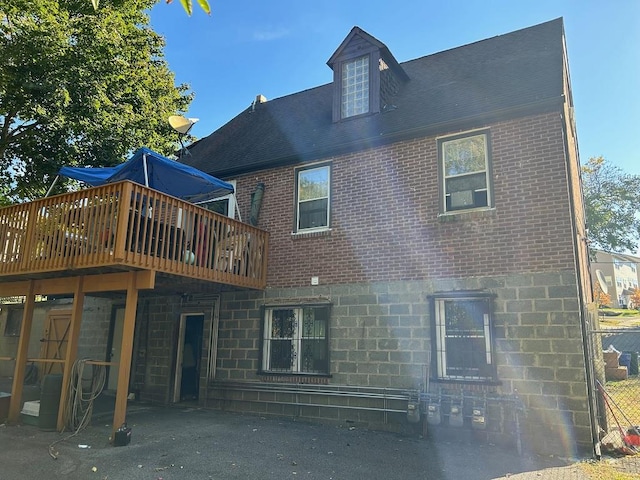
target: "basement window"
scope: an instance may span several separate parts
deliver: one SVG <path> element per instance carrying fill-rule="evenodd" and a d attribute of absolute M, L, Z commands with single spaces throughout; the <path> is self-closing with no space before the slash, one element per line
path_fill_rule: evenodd
<path fill-rule="evenodd" d="M 493 296 L 471 292 L 455 292 L 451 294 L 435 295 L 431 297 L 432 305 L 432 347 L 435 352 L 435 363 L 437 378 L 441 380 L 484 381 L 496 380 L 496 371 L 494 359 L 493 334 Z"/>
<path fill-rule="evenodd" d="M 268 373 L 313 374 L 329 374 L 328 346 L 329 306 L 322 306 L 278 307 L 265 308 L 262 351 L 262 372 Z"/>

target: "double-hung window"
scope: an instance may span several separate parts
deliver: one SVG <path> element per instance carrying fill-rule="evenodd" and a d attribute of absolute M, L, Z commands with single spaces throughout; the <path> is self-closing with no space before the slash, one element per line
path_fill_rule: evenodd
<path fill-rule="evenodd" d="M 432 297 L 433 305 L 433 337 L 432 346 L 435 352 L 435 362 L 438 379 L 446 380 L 490 381 L 495 379 L 496 371 L 493 358 L 492 319 L 492 296 L 473 294 L 464 295 L 457 292 L 450 296 L 440 295 Z"/>
<path fill-rule="evenodd" d="M 346 118 L 357 115 L 364 114 L 369 112 L 369 54 L 352 60 L 342 63 L 341 94 L 341 118 Z"/>
<path fill-rule="evenodd" d="M 486 207 L 491 207 L 491 185 L 489 136 L 487 132 L 476 132 L 469 134 L 443 138 L 438 141 L 443 198 L 442 199 L 442 212 L 447 212 Z"/>
<path fill-rule="evenodd" d="M 325 230 L 329 228 L 330 197 L 330 165 L 322 165 L 296 170 L 296 231 L 301 232 L 308 231 Z"/>
<path fill-rule="evenodd" d="M 321 306 L 277 307 L 265 307 L 262 353 L 262 371 L 270 373 L 316 374 L 329 374 L 328 345 L 328 335 L 329 305 Z"/>

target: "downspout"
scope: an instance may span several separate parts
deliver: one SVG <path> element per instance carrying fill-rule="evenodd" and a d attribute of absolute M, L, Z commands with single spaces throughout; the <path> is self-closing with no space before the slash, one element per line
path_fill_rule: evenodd
<path fill-rule="evenodd" d="M 574 261 L 576 269 L 576 279 L 579 298 L 579 303 L 580 319 L 584 359 L 585 363 L 585 373 L 587 384 L 587 390 L 591 428 L 592 443 L 595 456 L 599 459 L 601 455 L 599 443 L 598 421 L 597 412 L 594 408 L 595 402 L 597 401 L 594 390 L 595 384 L 594 374 L 592 369 L 593 365 L 589 353 L 589 343 L 590 339 L 587 327 L 587 314 L 584 302 L 585 299 L 582 278 L 581 265 L 579 253 L 580 246 L 579 242 L 575 209 L 576 205 L 572 193 L 575 186 L 572 179 L 571 172 L 571 158 L 569 148 L 568 135 L 566 129 L 567 121 L 568 121 L 563 110 L 561 114 L 564 152 L 565 154 L 566 168 L 569 191 L 570 215 L 573 234 L 574 252 Z M 582 188 L 579 184 L 581 197 L 582 195 Z M 577 168 L 579 169 L 580 165 L 578 160 Z"/>

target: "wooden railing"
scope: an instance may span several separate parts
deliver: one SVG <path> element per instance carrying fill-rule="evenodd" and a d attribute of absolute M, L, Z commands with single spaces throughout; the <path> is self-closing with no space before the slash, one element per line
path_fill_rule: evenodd
<path fill-rule="evenodd" d="M 266 271 L 268 244 L 268 233 L 262 230 L 132 182 L 126 181 L 46 198 L 0 209 L 0 282 L 3 276 L 19 277 L 54 272 L 67 272 L 78 275 L 77 270 L 113 266 L 150 270 L 250 288 L 263 289 L 266 284 Z"/>

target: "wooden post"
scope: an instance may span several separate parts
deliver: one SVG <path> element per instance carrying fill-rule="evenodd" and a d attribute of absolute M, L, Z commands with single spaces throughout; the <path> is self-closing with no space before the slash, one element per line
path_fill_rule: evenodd
<path fill-rule="evenodd" d="M 67 345 L 63 367 L 62 391 L 61 392 L 57 421 L 57 430 L 61 433 L 64 429 L 64 414 L 65 408 L 68 398 L 69 384 L 71 380 L 71 371 L 77 356 L 77 349 L 82 317 L 83 306 L 84 302 L 83 281 L 83 277 L 78 277 L 77 280 L 74 293 L 74 299 L 69 330 Z"/>
<path fill-rule="evenodd" d="M 132 354 L 138 296 L 138 292 L 135 272 L 131 272 L 128 279 L 124 320 L 118 376 L 118 381 L 111 439 L 112 443 L 115 438 L 115 432 L 126 421 L 126 411 Z"/>
<path fill-rule="evenodd" d="M 8 418 L 10 422 L 17 422 L 20 411 L 27 357 L 33 317 L 35 298 L 34 285 L 34 281 L 30 281 L 24 307 L 23 315 L 16 359 L 15 360 L 14 375 L 12 387 L 12 395 L 10 401 L 9 413 Z"/>

